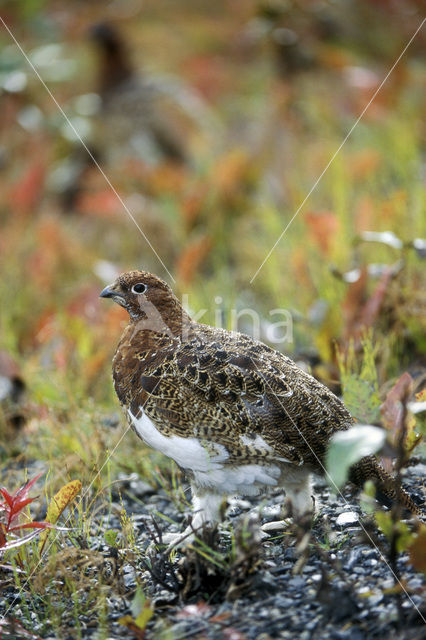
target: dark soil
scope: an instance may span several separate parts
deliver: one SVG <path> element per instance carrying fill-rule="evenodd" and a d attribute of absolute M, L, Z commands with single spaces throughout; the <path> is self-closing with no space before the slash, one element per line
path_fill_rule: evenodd
<path fill-rule="evenodd" d="M 346 640 L 419 640 L 425 637 L 425 579 L 410 566 L 408 555 L 401 553 L 396 566 L 404 590 L 395 589 L 395 578 L 389 564 L 388 543 L 377 531 L 371 519 L 361 513 L 358 499 L 349 489 L 344 492 L 346 501 L 333 495 L 324 483 L 315 484 L 317 514 L 311 533 L 306 523 L 293 524 L 287 531 L 272 532 L 260 542 L 257 524 L 280 520 L 284 496 L 278 493 L 256 500 L 230 499 L 225 526 L 217 533 L 210 533 L 210 542 L 220 551 L 223 562 L 210 562 L 192 550 L 178 550 L 173 557 L 152 542 L 164 533 L 185 528 L 189 512 L 179 513 L 175 503 L 165 491 L 152 488 L 134 476 L 121 479 L 115 490 L 111 512 L 99 515 L 100 529 L 92 532 L 89 546 L 77 537 L 73 545 L 61 550 L 64 565 L 76 581 L 83 576 L 78 597 L 90 599 L 89 580 L 103 584 L 104 610 L 88 606 L 77 627 L 71 603 L 61 608 L 60 621 L 49 620 L 52 612 L 34 588 L 31 596 L 28 588 L 18 591 L 9 573 L 1 570 L 0 611 L 10 608 L 1 640 L 29 637 L 56 638 L 130 638 L 138 636 L 117 621 L 129 613 L 137 584 L 141 585 L 155 611 L 147 627 L 146 638 L 182 639 L 191 638 L 227 639 L 231 640 L 281 638 Z M 105 543 L 104 530 L 122 530 L 122 505 L 133 518 L 136 545 L 125 550 L 118 534 L 115 547 Z M 63 602 L 68 597 L 65 577 L 56 572 L 56 580 L 49 582 L 49 568 L 42 568 L 51 602 Z M 409 490 L 419 492 L 426 466 L 419 465 L 406 471 L 404 483 Z M 18 619 L 31 634 L 24 636 L 24 627 L 11 627 L 12 618 Z M 230 550 L 231 528 L 235 531 L 235 553 Z M 35 579 L 34 585 L 43 585 L 42 576 Z M 62 636 L 51 630 L 62 628 Z M 83 556 L 90 559 L 86 564 L 80 560 Z M 165 517 L 177 523 L 170 524 Z"/>

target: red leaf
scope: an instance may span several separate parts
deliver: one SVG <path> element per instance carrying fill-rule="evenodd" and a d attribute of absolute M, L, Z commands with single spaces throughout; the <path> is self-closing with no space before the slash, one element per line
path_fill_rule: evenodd
<path fill-rule="evenodd" d="M 360 333 L 359 317 L 360 311 L 363 307 L 365 302 L 368 277 L 367 269 L 363 267 L 359 279 L 353 283 L 349 284 L 345 298 L 343 302 L 343 312 L 345 327 L 345 332 L 344 337 L 346 342 L 348 342 L 350 338 L 355 336 L 359 337 Z"/>
<path fill-rule="evenodd" d="M 14 502 L 12 507 L 9 511 L 8 531 L 10 530 L 10 526 L 18 517 L 25 506 L 30 503 L 35 499 L 33 498 L 29 498 L 21 501 L 19 500 Z"/>
<path fill-rule="evenodd" d="M 20 511 L 28 504 L 34 501 L 35 498 L 27 498 L 23 500 L 20 500 L 15 498 L 13 501 L 13 505 L 11 509 L 12 514 L 14 514 Z"/>
<path fill-rule="evenodd" d="M 40 157 L 37 157 L 33 164 L 28 167 L 25 172 L 13 186 L 10 193 L 10 201 L 13 205 L 15 210 L 20 213 L 28 213 L 33 211 L 40 200 L 43 190 L 45 178 L 45 165 L 40 161 Z"/>
<path fill-rule="evenodd" d="M 385 402 L 382 404 L 380 409 L 383 423 L 386 429 L 393 432 L 394 436 L 396 436 L 401 427 L 401 423 L 403 412 L 402 402 L 407 400 L 411 392 L 413 381 L 409 373 L 405 372 L 398 380 L 393 387 L 387 394 Z"/>
<path fill-rule="evenodd" d="M 42 640 L 39 635 L 34 634 L 23 627 L 21 623 L 17 619 L 2 617 L 0 620 L 0 639 L 2 636 L 2 632 L 5 632 L 5 638 L 18 638 L 18 637 L 22 640 Z"/>
<path fill-rule="evenodd" d="M 380 280 L 375 289 L 363 308 L 360 317 L 360 325 L 366 328 L 371 327 L 376 320 L 379 314 L 388 289 L 389 284 L 394 275 L 393 267 L 389 267 L 380 279 Z"/>
<path fill-rule="evenodd" d="M 43 473 L 40 473 L 33 479 L 27 482 L 12 495 L 3 487 L 0 492 L 7 502 L 0 505 L 7 515 L 7 522 L 4 528 L 5 532 L 9 531 L 11 525 L 25 506 L 32 502 L 36 498 L 26 498 L 27 494 L 34 484 L 40 477 Z"/>
<path fill-rule="evenodd" d="M 213 101 L 221 95 L 232 82 L 227 66 L 221 58 L 217 56 L 201 54 L 185 59 L 185 72 L 189 78 L 191 85 L 205 98 L 209 101 Z"/>
<path fill-rule="evenodd" d="M 330 253 L 340 228 L 340 223 L 335 213 L 328 211 L 323 211 L 321 212 L 307 212 L 304 217 L 304 221 L 308 227 L 309 234 L 313 241 L 320 249 L 324 256 L 328 256 Z"/>
<path fill-rule="evenodd" d="M 36 476 L 32 479 L 28 481 L 20 488 L 17 491 L 14 495 L 15 498 L 19 497 L 20 498 L 25 498 L 28 493 L 36 482 L 43 474 L 45 472 L 42 472 Z"/>
<path fill-rule="evenodd" d="M 179 280 L 184 284 L 187 285 L 192 282 L 201 265 L 206 258 L 210 251 L 212 246 L 212 240 L 208 235 L 204 235 L 191 241 L 183 251 L 180 256 L 177 263 L 176 268 Z"/>
<path fill-rule="evenodd" d="M 346 327 L 345 336 L 346 340 L 352 337 L 357 345 L 360 338 L 367 329 L 373 326 L 379 316 L 391 281 L 394 276 L 394 269 L 390 266 L 383 274 L 371 295 L 366 300 L 367 292 L 367 288 L 368 274 L 365 268 L 362 269 L 360 278 L 349 286 L 348 291 L 343 306 L 345 317 L 345 323 Z"/>
<path fill-rule="evenodd" d="M 78 201 L 78 209 L 79 213 L 105 218 L 114 219 L 121 215 L 121 204 L 114 192 L 109 188 L 92 193 L 85 193 L 81 195 Z"/>
<path fill-rule="evenodd" d="M 12 507 L 13 503 L 13 498 L 4 487 L 0 491 L 9 507 Z"/>

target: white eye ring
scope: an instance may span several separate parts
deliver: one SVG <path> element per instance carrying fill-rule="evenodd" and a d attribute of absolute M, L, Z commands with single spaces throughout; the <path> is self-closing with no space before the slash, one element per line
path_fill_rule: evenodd
<path fill-rule="evenodd" d="M 147 289 L 147 285 L 143 283 L 138 283 L 134 285 L 133 284 L 131 291 L 133 293 L 137 294 L 141 294 L 145 293 Z"/>

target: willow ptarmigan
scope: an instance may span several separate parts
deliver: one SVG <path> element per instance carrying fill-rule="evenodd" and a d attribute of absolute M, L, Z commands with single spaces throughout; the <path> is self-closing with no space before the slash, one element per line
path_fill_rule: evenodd
<path fill-rule="evenodd" d="M 188 127 L 189 113 L 183 112 L 179 100 L 181 90 L 175 84 L 157 77 L 136 72 L 132 65 L 126 41 L 112 24 L 100 23 L 92 27 L 90 35 L 96 47 L 99 59 L 98 93 L 101 99 L 101 109 L 99 113 L 96 146 L 100 146 L 102 150 L 114 160 L 121 154 L 132 157 L 139 157 L 152 164 L 168 161 L 177 164 L 185 164 L 188 159 L 186 137 L 181 130 L 184 118 Z"/>
<path fill-rule="evenodd" d="M 129 312 L 130 321 L 122 336 L 113 360 L 113 374 L 115 390 L 133 428 L 146 443 L 176 461 L 191 476 L 194 514 L 192 525 L 194 529 L 204 523 L 217 521 L 223 496 L 229 494 L 257 495 L 265 487 L 283 487 L 295 511 L 301 514 L 312 510 L 310 473 L 322 474 L 327 445 L 332 434 L 353 426 L 353 420 L 341 401 L 328 389 L 286 357 L 267 346 L 245 335 L 193 322 L 168 285 L 153 274 L 141 271 L 131 271 L 121 275 L 114 283 L 103 290 L 100 297 L 111 298 Z M 394 482 L 373 457 L 366 457 L 351 468 L 350 481 L 361 487 L 367 478 L 374 481 L 380 494 L 391 501 L 395 494 Z M 404 491 L 401 497 L 409 510 L 418 514 L 418 508 Z"/>

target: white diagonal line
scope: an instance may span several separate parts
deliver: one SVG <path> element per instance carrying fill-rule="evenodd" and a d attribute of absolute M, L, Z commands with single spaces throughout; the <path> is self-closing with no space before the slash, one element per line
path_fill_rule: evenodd
<path fill-rule="evenodd" d="M 11 603 L 9 605 L 3 615 L 5 619 L 8 614 L 38 568 L 42 562 L 43 555 L 47 553 L 59 536 L 59 532 L 52 530 L 52 534 L 49 538 L 49 541 L 35 566 L 30 573 L 21 584 Z M 113 449 L 109 454 L 100 468 L 93 477 L 93 479 L 80 497 L 80 504 L 88 493 L 94 482 L 110 459 L 131 427 L 128 425 L 126 429 Z M 69 514 L 65 521 L 64 526 L 69 522 L 72 514 Z"/>
<path fill-rule="evenodd" d="M 251 285 L 291 225 L 327 171 L 355 129 L 374 100 L 411 44 L 425 23 L 426 18 L 424 18 L 402 51 L 364 108 L 352 126 L 339 146 L 336 150 L 319 176 L 297 209 L 276 241 L 251 279 L 250 283 Z"/>
<path fill-rule="evenodd" d="M 0 15 L 1 22 L 11 37 L 57 107 L 72 129 L 82 145 L 122 205 L 124 209 L 173 281 L 174 279 L 120 196 L 117 192 L 104 172 L 59 104 L 31 61 Z M 363 116 L 414 39 L 426 20 L 426 17 L 421 23 L 380 85 L 334 154 L 302 203 L 299 207 L 262 263 L 251 280 L 251 284 L 263 266 L 309 197 L 320 181 Z M 361 521 L 360 525 L 397 581 L 425 624 L 425 619 L 387 562 L 380 550 L 374 543 Z M 116 450 L 130 427 L 129 425 L 94 477 L 81 498 L 82 499 L 86 496 L 96 477 L 102 470 Z M 275 392 L 271 389 L 283 409 L 319 463 L 327 477 L 327 471 L 283 405 Z M 25 585 L 22 585 L 6 613 L 10 610 Z M 26 581 L 26 585 L 40 564 L 41 558 Z M 347 505 L 346 500 L 334 482 L 332 482 Z M 51 541 L 52 545 L 56 538 Z"/>
<path fill-rule="evenodd" d="M 96 473 L 88 486 L 80 497 L 80 504 L 87 495 L 95 480 L 100 474 L 102 470 L 114 454 L 129 430 L 131 429 L 131 425 L 129 424 L 112 450 L 108 455 L 102 465 Z M 26 576 L 25 580 L 18 590 L 12 601 L 7 608 L 6 612 L 4 614 L 5 618 L 26 586 L 42 562 L 42 555 L 28 576 Z M 59 532 L 54 532 L 49 538 L 49 542 L 43 552 L 43 555 L 46 554 L 58 538 Z M 171 363 L 167 366 L 163 375 L 167 375 L 166 374 L 174 362 L 169 362 Z M 152 393 L 153 393 L 161 381 L 161 377 L 154 387 Z M 71 513 L 64 522 L 65 526 L 71 518 Z M 141 406 L 142 410 L 149 398 Z"/>
<path fill-rule="evenodd" d="M 131 424 L 129 424 L 112 450 L 108 455 L 103 463 L 96 473 L 87 487 L 80 497 L 80 504 L 87 495 L 95 480 L 100 474 L 102 470 L 114 454 L 131 427 Z M 42 555 L 19 589 L 13 600 L 8 607 L 4 617 L 9 612 L 24 589 L 42 562 Z M 58 531 L 50 536 L 49 541 L 43 553 L 46 554 L 57 539 L 59 534 Z M 136 322 L 133 332 L 133 337 L 137 331 L 141 331 L 145 329 L 143 322 L 141 324 Z M 166 366 L 163 377 L 167 374 L 173 363 L 172 361 Z M 159 378 L 151 393 L 153 393 L 163 378 Z M 149 398 L 148 396 L 144 403 L 142 403 L 140 408 L 143 410 Z M 65 522 L 65 526 L 71 517 L 70 513 Z M 168 325 L 164 325 L 165 328 Z"/>
<path fill-rule="evenodd" d="M 120 195 L 117 191 L 104 171 L 90 150 L 73 124 L 69 119 L 61 106 L 43 79 L 38 70 L 34 65 L 2 17 L 0 15 L 0 20 L 4 27 L 35 74 L 54 103 L 93 162 L 115 195 L 130 219 L 135 225 L 141 235 L 147 243 L 164 269 L 174 283 L 175 280 L 159 255 Z"/>
<path fill-rule="evenodd" d="M 349 504 L 318 456 L 309 443 L 302 432 L 298 427 L 296 423 L 290 415 L 285 407 L 266 379 L 263 377 L 265 382 L 291 422 L 314 456 L 328 480 L 334 487 L 336 491 L 347 505 Z M 377 551 L 379 555 L 408 599 L 415 609 L 426 626 L 426 620 L 417 606 L 414 602 L 402 583 L 389 564 L 381 551 L 372 538 L 360 519 L 358 521 L 364 533 L 367 537 L 372 545 Z M 249 358 L 255 367 L 255 363 L 249 355 Z"/>

